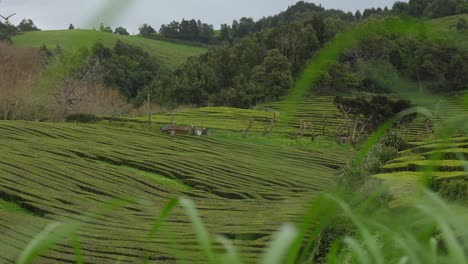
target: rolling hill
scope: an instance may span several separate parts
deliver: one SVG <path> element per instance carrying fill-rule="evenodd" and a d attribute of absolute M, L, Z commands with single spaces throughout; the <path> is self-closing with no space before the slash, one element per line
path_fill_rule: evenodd
<path fill-rule="evenodd" d="M 44 45 L 51 49 L 55 48 L 58 45 L 65 49 L 76 49 L 82 47 L 90 47 L 97 42 L 101 42 L 107 46 L 113 46 L 118 39 L 130 44 L 141 47 L 152 55 L 160 59 L 169 66 L 176 66 L 184 62 L 188 57 L 200 55 L 207 50 L 204 48 L 186 45 L 176 44 L 169 42 L 157 40 L 153 40 L 137 36 L 119 36 L 111 33 L 107 33 L 91 30 L 55 30 L 51 31 L 43 31 L 29 32 L 15 36 L 13 39 L 14 44 L 21 47 L 40 47 Z"/>

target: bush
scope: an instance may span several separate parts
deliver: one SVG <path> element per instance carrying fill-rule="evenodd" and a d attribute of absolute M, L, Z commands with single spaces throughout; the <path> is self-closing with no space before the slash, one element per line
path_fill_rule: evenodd
<path fill-rule="evenodd" d="M 408 145 L 405 139 L 398 133 L 392 130 L 388 132 L 380 139 L 379 143 L 384 146 L 387 147 L 395 148 L 396 150 L 401 151 L 407 148 L 409 146 Z"/>
<path fill-rule="evenodd" d="M 463 18 L 460 18 L 457 23 L 457 30 L 460 32 L 464 32 L 467 28 L 468 27 L 467 24 L 467 20 Z"/>
<path fill-rule="evenodd" d="M 67 122 L 84 123 L 94 123 L 101 120 L 98 118 L 93 114 L 73 114 L 68 116 L 67 116 L 66 120 Z"/>
<path fill-rule="evenodd" d="M 458 178 L 456 179 L 446 179 L 442 180 L 438 179 L 433 180 L 430 188 L 437 192 L 444 198 L 451 201 L 462 200 L 468 200 L 468 179 L 464 178 Z"/>

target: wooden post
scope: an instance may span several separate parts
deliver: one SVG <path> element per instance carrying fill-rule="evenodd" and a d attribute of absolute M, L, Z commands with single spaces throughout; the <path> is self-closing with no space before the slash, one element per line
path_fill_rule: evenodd
<path fill-rule="evenodd" d="M 4 120 L 7 120 L 8 116 L 7 102 L 5 100 L 4 105 Z"/>
<path fill-rule="evenodd" d="M 152 115 L 151 108 L 150 93 L 148 93 L 147 99 L 148 115 L 148 124 L 151 125 L 152 123 Z"/>
<path fill-rule="evenodd" d="M 310 127 L 311 134 L 311 138 L 312 142 L 315 142 L 316 135 L 315 134 L 315 130 L 314 130 L 312 122 L 308 122 L 308 124 Z"/>
<path fill-rule="evenodd" d="M 323 118 L 322 133 L 322 137 L 325 137 L 326 121 L 326 116 L 324 113 Z"/>
<path fill-rule="evenodd" d="M 249 124 L 247 128 L 245 129 L 244 130 L 243 134 L 243 138 L 246 138 L 247 136 L 247 134 L 253 126 L 254 120 L 254 119 L 251 115 L 249 118 Z"/>
<path fill-rule="evenodd" d="M 273 136 L 272 135 L 272 132 L 276 124 L 276 113 L 274 113 L 273 117 L 273 121 L 272 119 L 271 124 L 269 130 L 269 137 Z"/>
<path fill-rule="evenodd" d="M 174 124 L 174 117 L 176 110 L 173 110 L 172 115 L 171 113 L 170 124 Z"/>

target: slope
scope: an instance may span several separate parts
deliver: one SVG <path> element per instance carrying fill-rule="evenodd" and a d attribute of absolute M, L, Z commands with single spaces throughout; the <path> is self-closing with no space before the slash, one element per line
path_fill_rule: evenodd
<path fill-rule="evenodd" d="M 160 59 L 170 66 L 176 66 L 184 62 L 188 57 L 200 55 L 206 51 L 205 48 L 176 44 L 169 42 L 156 40 L 152 40 L 136 36 L 119 36 L 111 33 L 107 33 L 91 30 L 56 30 L 52 31 L 42 31 L 30 32 L 18 35 L 13 38 L 14 45 L 25 47 L 40 47 L 44 45 L 51 49 L 55 48 L 58 45 L 65 49 L 75 49 L 83 47 L 90 47 L 97 42 L 101 42 L 108 47 L 114 45 L 117 40 L 121 40 L 127 43 L 141 47 L 152 55 Z"/>
<path fill-rule="evenodd" d="M 320 192 L 333 187 L 337 171 L 351 155 L 347 150 L 305 150 L 289 147 L 263 146 L 241 142 L 183 136 L 174 137 L 103 125 L 57 124 L 22 122 L 0 122 L 0 128 L 0 198 L 9 210 L 0 210 L 0 263 L 12 263 L 27 243 L 50 222 L 77 219 L 112 199 L 125 197 L 133 200 L 129 204 L 104 215 L 95 216 L 78 230 L 78 237 L 86 263 L 135 263 L 140 261 L 145 250 L 151 250 L 150 259 L 159 263 L 174 263 L 172 242 L 165 234 L 170 231 L 178 245 L 183 245 L 184 257 L 194 263 L 201 262 L 190 222 L 180 208 L 171 213 L 164 232 L 159 234 L 154 241 L 148 242 L 147 237 L 158 212 L 169 199 L 185 195 L 196 202 L 202 218 L 212 233 L 220 234 L 232 239 L 239 246 L 247 263 L 260 253 L 272 234 L 282 223 L 295 220 L 303 207 Z M 44 254 L 36 263 L 74 262 L 75 257 L 71 241 L 65 241 Z"/>

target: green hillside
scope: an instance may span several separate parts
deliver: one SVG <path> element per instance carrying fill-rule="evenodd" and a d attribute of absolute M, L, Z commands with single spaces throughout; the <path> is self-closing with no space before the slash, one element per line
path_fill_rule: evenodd
<path fill-rule="evenodd" d="M 445 41 L 452 41 L 468 50 L 468 36 L 467 32 L 461 33 L 457 31 L 457 24 L 460 19 L 463 18 L 468 21 L 468 14 L 461 14 L 463 15 L 458 15 L 445 17 L 437 19 L 430 20 L 425 23 L 431 28 L 431 29 L 435 31 L 432 36 L 437 38 L 441 38 Z"/>
<path fill-rule="evenodd" d="M 181 196 L 188 197 L 196 202 L 203 220 L 213 234 L 220 234 L 232 239 L 249 262 L 261 252 L 273 233 L 282 223 L 295 220 L 303 207 L 321 191 L 331 189 L 334 185 L 337 170 L 352 156 L 349 150 L 332 149 L 318 150 L 250 144 L 242 141 L 222 140 L 206 137 L 178 136 L 174 137 L 103 125 L 60 124 L 29 122 L 1 122 L 0 127 L 0 205 L 0 263 L 12 263 L 29 240 L 52 221 L 66 221 L 74 219 L 115 198 L 132 198 L 132 203 L 101 216 L 95 216 L 78 230 L 78 237 L 86 263 L 139 263 L 145 249 L 151 250 L 150 259 L 159 263 L 174 263 L 171 244 L 168 236 L 159 236 L 150 243 L 145 240 L 162 205 L 174 197 Z M 168 223 L 178 244 L 184 247 L 184 256 L 190 260 L 197 259 L 198 249 L 190 222 L 180 208 L 170 214 Z M 36 263 L 74 262 L 75 258 L 73 248 L 69 241 L 64 241 L 44 254 Z"/>
<path fill-rule="evenodd" d="M 97 42 L 101 42 L 107 46 L 113 46 L 118 39 L 126 42 L 126 43 L 141 47 L 152 55 L 159 58 L 170 66 L 175 66 L 184 62 L 188 57 L 200 55 L 206 51 L 205 48 L 176 44 L 164 41 L 156 40 L 151 40 L 146 38 L 135 36 L 119 36 L 114 34 L 101 32 L 92 30 L 56 30 L 52 31 L 42 31 L 30 32 L 16 36 L 12 39 L 16 45 L 26 47 L 40 47 L 45 44 L 49 48 L 53 49 L 58 45 L 65 49 L 76 49 L 84 46 L 89 47 Z"/>

